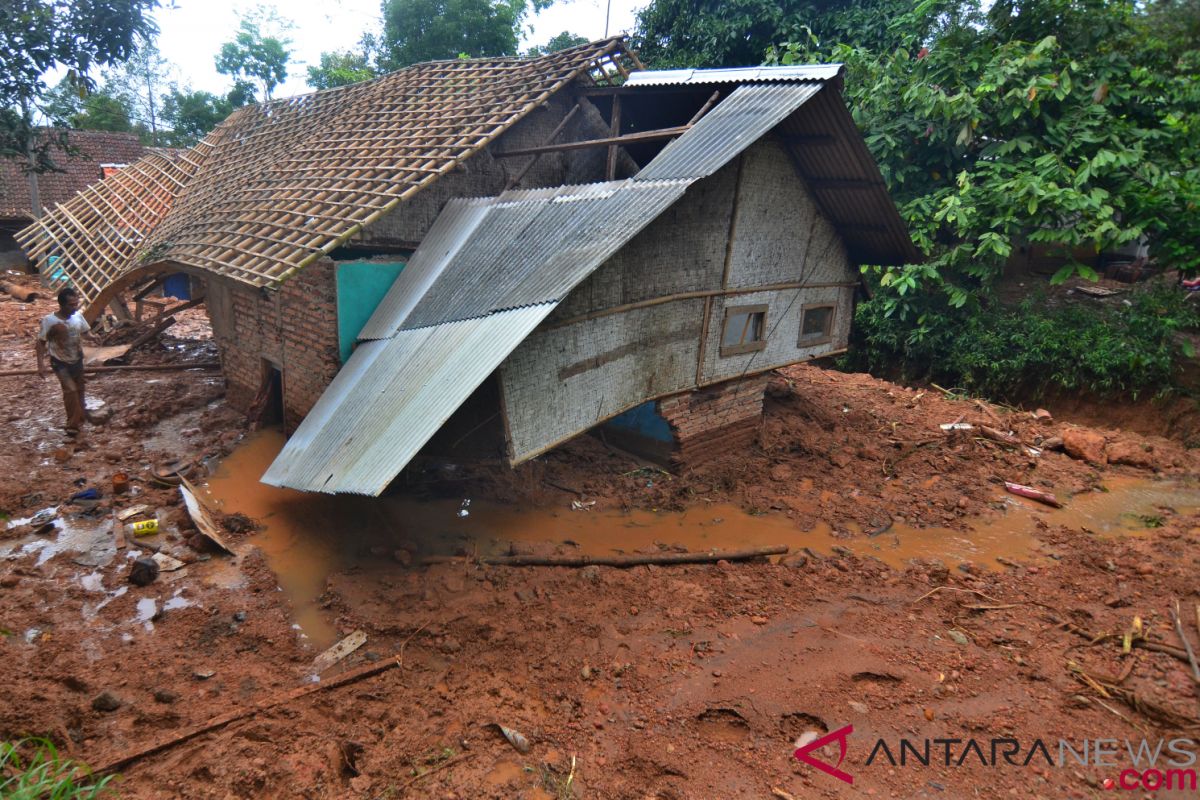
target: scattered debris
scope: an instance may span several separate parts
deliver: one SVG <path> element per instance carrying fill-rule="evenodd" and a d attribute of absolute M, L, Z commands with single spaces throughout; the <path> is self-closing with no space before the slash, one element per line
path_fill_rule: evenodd
<path fill-rule="evenodd" d="M 213 520 L 211 511 L 198 498 L 198 493 L 196 489 L 186 478 L 181 476 L 181 482 L 179 488 L 189 515 L 199 532 L 214 544 L 232 555 L 235 551 L 225 542 Z"/>
<path fill-rule="evenodd" d="M 144 514 L 152 508 L 146 504 L 138 504 L 117 512 L 116 517 L 118 521 L 126 521 L 132 517 Z"/>
<path fill-rule="evenodd" d="M 162 572 L 174 572 L 186 566 L 184 562 L 164 553 L 159 552 L 152 554 L 151 558 L 158 566 Z"/>
<path fill-rule="evenodd" d="M 1004 484 L 1006 490 L 1013 494 L 1040 502 L 1055 508 L 1060 508 L 1064 505 L 1052 493 L 1040 490 L 1024 485 L 1005 481 Z"/>
<path fill-rule="evenodd" d="M 313 662 L 314 673 L 318 675 L 332 666 L 362 646 L 368 640 L 365 632 L 361 630 L 356 630 L 316 657 Z"/>
<path fill-rule="evenodd" d="M 523 754 L 528 753 L 530 748 L 530 744 L 527 738 L 522 734 L 515 730 L 498 723 L 493 723 L 497 729 L 501 732 L 505 739 L 519 752 Z"/>
<path fill-rule="evenodd" d="M 160 570 L 159 564 L 152 557 L 140 557 L 133 562 L 128 578 L 129 582 L 139 586 L 146 586 L 154 582 L 158 577 Z"/>
<path fill-rule="evenodd" d="M 573 500 L 571 504 L 572 510 L 581 511 L 590 511 L 596 504 L 596 500 L 588 501 Z"/>
<path fill-rule="evenodd" d="M 94 710 L 107 713 L 115 711 L 122 707 L 123 702 L 119 697 L 108 691 L 104 691 L 93 699 L 91 705 Z"/>
<path fill-rule="evenodd" d="M 603 556 L 599 555 L 521 555 L 488 557 L 479 559 L 484 564 L 502 566 L 553 566 L 572 567 L 601 566 L 624 567 L 647 565 L 714 563 L 721 561 L 739 561 L 788 554 L 788 546 L 778 545 L 726 551 L 692 552 L 675 552 Z M 461 557 L 431 557 L 424 560 L 425 564 L 431 564 L 463 561 Z"/>

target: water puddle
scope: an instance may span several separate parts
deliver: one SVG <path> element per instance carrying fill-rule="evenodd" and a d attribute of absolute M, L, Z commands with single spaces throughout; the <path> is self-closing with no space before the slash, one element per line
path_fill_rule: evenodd
<path fill-rule="evenodd" d="M 411 499 L 316 495 L 266 486 L 257 481 L 283 445 L 281 433 L 266 430 L 250 437 L 220 465 L 207 484 L 210 497 L 227 512 L 243 512 L 266 526 L 253 540 L 263 550 L 291 604 L 300 630 L 321 648 L 335 641 L 335 631 L 318 604 L 328 575 L 349 567 L 383 571 L 400 569 L 391 556 L 401 546 L 419 555 L 500 554 L 513 542 L 569 542 L 573 552 L 595 555 L 675 548 L 698 550 L 786 545 L 794 552 L 807 548 L 828 556 L 838 546 L 902 569 L 913 558 L 938 559 L 952 565 L 966 561 L 998 569 L 1004 560 L 1029 560 L 1041 557 L 1035 535 L 1040 523 L 1082 529 L 1102 536 L 1143 535 L 1161 523 L 1165 506 L 1183 514 L 1200 508 L 1200 485 L 1117 476 L 1106 482 L 1107 492 L 1093 492 L 1065 499 L 1068 507 L 1056 510 L 997 491 L 994 504 L 1003 509 L 969 521 L 968 531 L 895 525 L 878 536 L 839 537 L 824 521 L 804 532 L 790 518 L 775 514 L 753 516 L 730 504 L 709 504 L 678 513 L 574 511 L 567 508 L 527 510 L 472 501 L 467 516 L 461 516 L 464 498 L 421 502 Z"/>
<path fill-rule="evenodd" d="M 54 531 L 46 534 L 25 536 L 0 543 L 0 558 L 21 558 L 37 552 L 36 565 L 40 566 L 61 553 L 77 553 L 84 557 L 89 566 L 99 566 L 111 559 L 116 551 L 109 521 L 73 520 L 60 517 L 54 521 Z M 25 524 L 29 521 L 13 521 Z"/>
<path fill-rule="evenodd" d="M 141 598 L 137 602 L 135 622 L 141 623 L 147 632 L 152 632 L 155 628 L 153 621 L 157 616 L 159 612 L 157 602 L 154 598 Z"/>

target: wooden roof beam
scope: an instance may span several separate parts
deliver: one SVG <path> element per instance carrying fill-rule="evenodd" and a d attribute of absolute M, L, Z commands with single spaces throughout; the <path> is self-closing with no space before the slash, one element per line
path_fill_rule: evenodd
<path fill-rule="evenodd" d="M 498 152 L 493 153 L 493 157 L 499 158 L 532 155 L 543 153 L 617 145 L 625 145 L 671 138 L 679 136 L 688 131 L 691 125 L 683 125 L 674 127 L 641 132 L 620 136 L 589 140 L 563 143 Z"/>

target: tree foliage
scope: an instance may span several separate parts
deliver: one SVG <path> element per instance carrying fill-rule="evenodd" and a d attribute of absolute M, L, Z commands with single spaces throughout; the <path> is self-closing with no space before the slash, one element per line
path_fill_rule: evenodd
<path fill-rule="evenodd" d="M 365 52 L 358 53 L 344 51 L 321 53 L 318 66 L 308 66 L 307 85 L 319 90 L 347 85 L 370 79 L 377 75 L 371 65 L 369 55 Z"/>
<path fill-rule="evenodd" d="M 55 70 L 65 70 L 76 87 L 84 93 L 93 87 L 92 70 L 123 61 L 134 52 L 139 37 L 148 37 L 155 30 L 149 12 L 157 6 L 157 0 L 6 0 L 0 7 L 0 155 L 29 157 L 33 171 L 43 171 L 55 168 L 50 156 L 51 149 L 62 141 L 56 137 L 37 137 L 34 132 L 35 114 L 41 111 L 47 91 L 45 76 Z"/>
<path fill-rule="evenodd" d="M 516 55 L 520 26 L 530 10 L 536 12 L 548 7 L 554 0 L 382 0 L 383 31 L 378 58 L 379 67 L 385 72 L 424 61 L 456 58 L 462 56 L 475 57 Z"/>
<path fill-rule="evenodd" d="M 163 134 L 163 143 L 170 146 L 185 147 L 194 145 L 236 109 L 253 101 L 253 88 L 246 83 L 235 83 L 234 88 L 223 97 L 204 91 L 196 91 L 174 87 L 163 97 L 162 114 L 170 129 Z"/>
<path fill-rule="evenodd" d="M 807 42 L 785 45 L 780 60 L 784 63 L 834 59 L 848 64 L 847 99 L 919 246 L 930 256 L 926 263 L 880 273 L 889 311 L 920 311 L 921 286 L 943 287 L 952 307 L 964 306 L 995 280 L 1016 245 L 1027 242 L 1091 248 L 1096 253 L 1149 238 L 1159 260 L 1186 269 L 1200 268 L 1200 86 L 1195 79 L 1200 60 L 1196 40 L 1159 24 L 1179 17 L 1150 14 L 1136 3 L 1099 0 L 1049 0 L 1021 3 L 995 2 L 986 14 L 977 5 L 959 4 L 966 11 L 928 40 L 912 37 L 891 52 L 843 45 L 820 49 Z M 1083 264 L 1071 264 L 1054 277 L 1060 281 L 1074 274 L 1093 275 Z M 906 14 L 896 24 L 910 24 Z"/>
<path fill-rule="evenodd" d="M 525 53 L 526 57 L 538 57 L 588 43 L 590 40 L 586 37 L 574 34 L 568 31 L 564 31 L 552 37 L 544 46 L 533 46 Z"/>
<path fill-rule="evenodd" d="M 654 68 L 685 67 L 744 66 L 761 64 L 770 48 L 784 41 L 823 42 L 849 44 L 873 49 L 894 47 L 899 34 L 888 22 L 912 7 L 910 2 L 899 0 L 709 0 L 654 0 L 639 12 L 634 42 L 642 59 Z"/>
<path fill-rule="evenodd" d="M 291 41 L 281 32 L 289 26 L 276 16 L 261 9 L 242 17 L 234 41 L 223 44 L 214 62 L 219 73 L 257 84 L 262 93 L 262 99 L 269 102 L 272 98 L 274 88 L 287 79 L 287 65 L 291 55 L 289 48 Z"/>

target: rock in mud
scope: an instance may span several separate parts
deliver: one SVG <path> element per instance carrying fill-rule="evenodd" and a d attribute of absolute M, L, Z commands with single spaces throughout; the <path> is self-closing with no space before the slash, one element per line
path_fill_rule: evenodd
<path fill-rule="evenodd" d="M 93 700 L 91 705 L 94 710 L 101 712 L 112 712 L 118 710 L 123 704 L 120 698 L 108 691 L 104 691 Z"/>
<path fill-rule="evenodd" d="M 593 565 L 584 567 L 579 571 L 579 579 L 584 582 L 591 583 L 598 583 L 600 578 L 600 572 L 599 567 Z"/>
<path fill-rule="evenodd" d="M 1076 428 L 1067 428 L 1062 432 L 1063 447 L 1067 454 L 1076 459 L 1085 461 L 1093 465 L 1104 466 L 1107 462 L 1105 437 L 1099 433 L 1088 430 Z"/>
<path fill-rule="evenodd" d="M 153 696 L 156 702 L 164 704 L 172 704 L 178 701 L 180 695 L 172 690 L 160 689 L 155 691 Z"/>
<path fill-rule="evenodd" d="M 783 557 L 780 562 L 782 566 L 794 568 L 802 568 L 806 566 L 809 559 L 804 553 L 795 553 Z"/>
<path fill-rule="evenodd" d="M 18 585 L 19 581 L 19 576 L 11 574 L 0 577 L 0 588 L 12 588 Z"/>
<path fill-rule="evenodd" d="M 141 557 L 136 560 L 132 566 L 128 578 L 130 582 L 138 586 L 146 586 L 152 583 L 157 579 L 160 569 L 158 564 L 152 558 L 146 557 Z"/>
<path fill-rule="evenodd" d="M 1145 469 L 1159 470 L 1170 465 L 1170 459 L 1164 459 L 1160 453 L 1150 444 L 1124 440 L 1114 441 L 1107 449 L 1106 453 L 1109 463 L 1128 465 Z"/>

